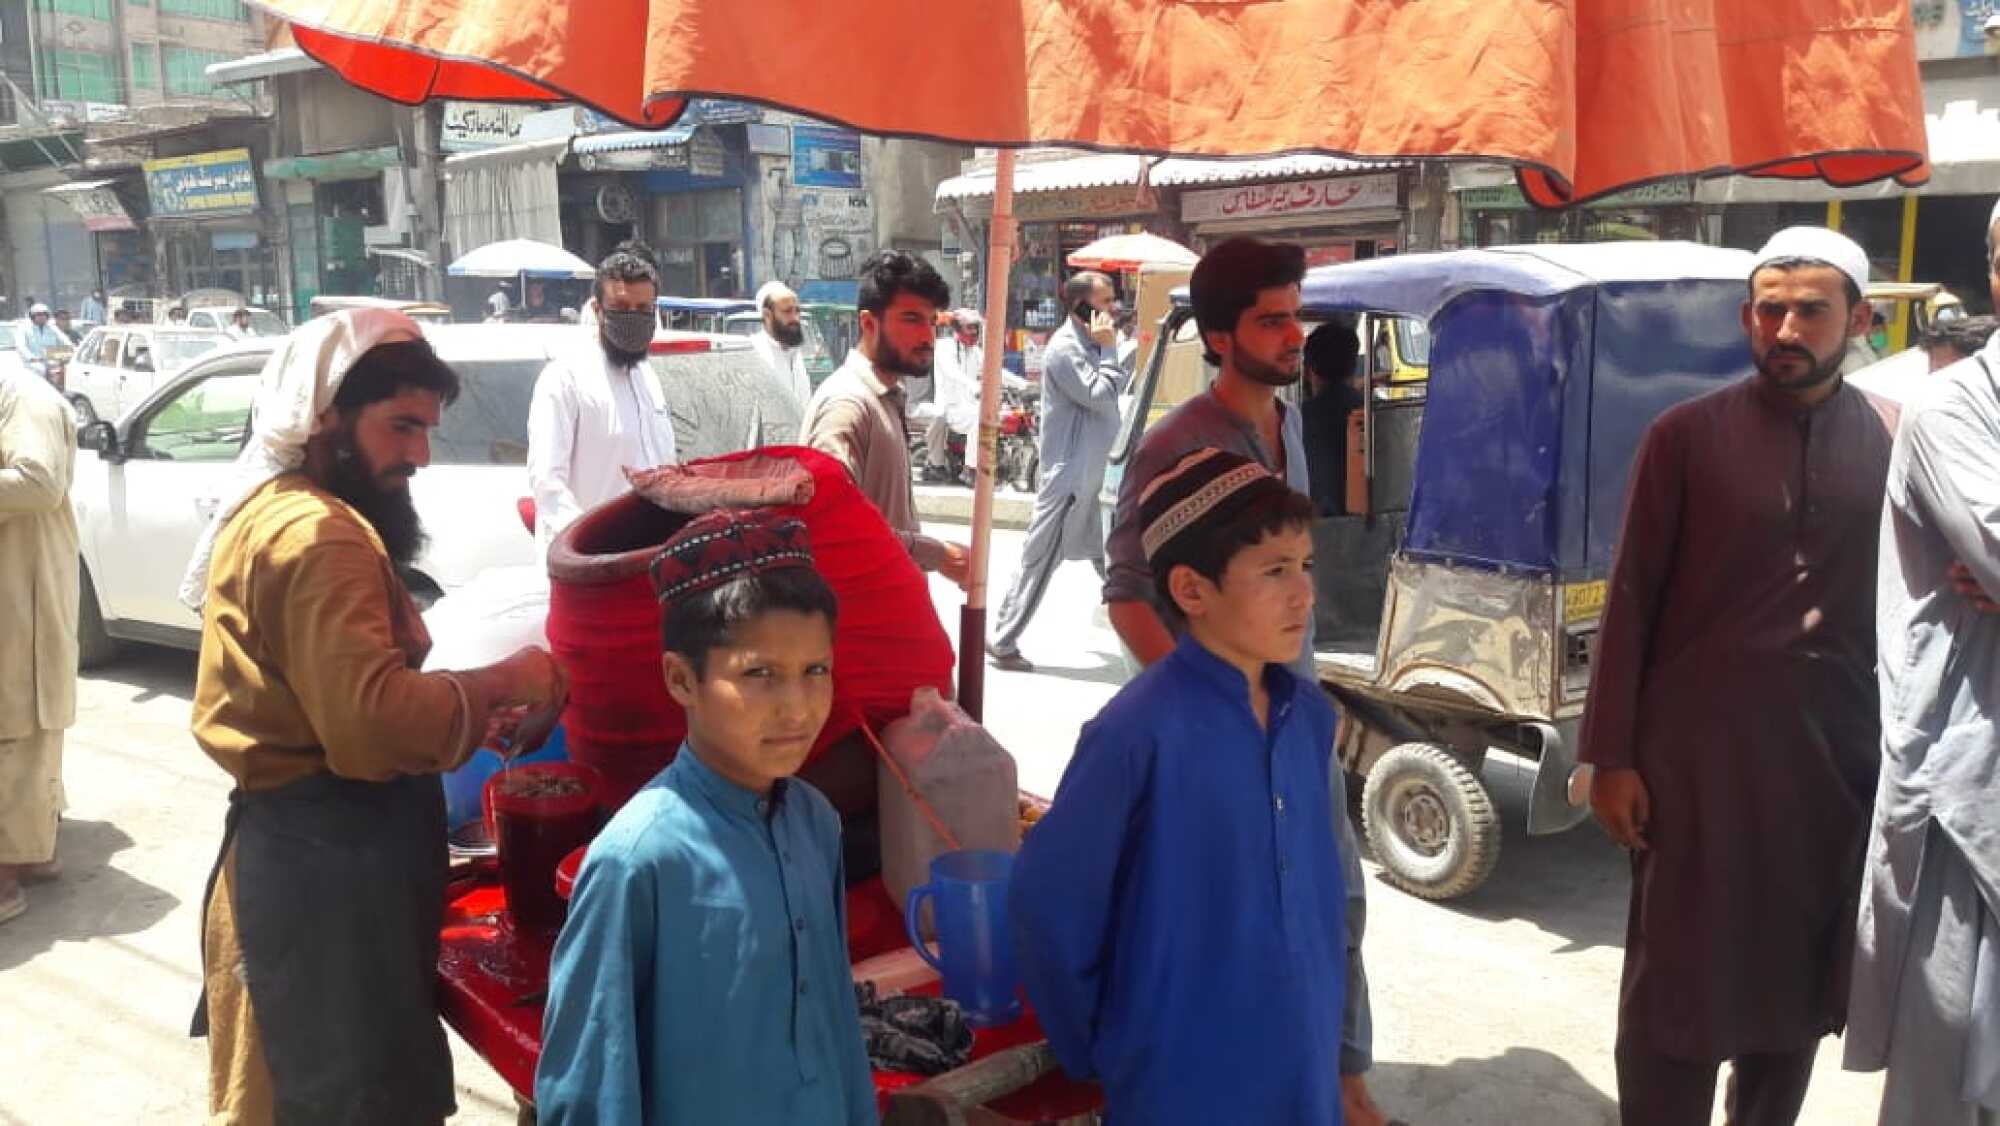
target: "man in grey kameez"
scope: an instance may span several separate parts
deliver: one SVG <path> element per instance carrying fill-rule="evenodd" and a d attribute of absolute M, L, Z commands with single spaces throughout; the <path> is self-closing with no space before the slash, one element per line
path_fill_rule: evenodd
<path fill-rule="evenodd" d="M 2000 617 L 1982 593 L 2000 593 L 2000 337 L 1979 353 L 1933 376 L 1905 406 L 1891 461 L 1881 545 L 1878 615 L 1884 748 L 1860 914 L 1845 1063 L 1851 1070 L 1888 1070 L 1880 1119 L 1883 1126 L 1995 1126 L 2000 1123 L 2000 814 L 2000 730 Z M 2000 299 L 2000 255 L 1995 254 L 1996 209 L 1987 242 L 1993 296 Z"/>
<path fill-rule="evenodd" d="M 1039 488 L 1019 569 L 1002 604 L 997 630 L 988 650 L 996 666 L 1015 671 L 1032 671 L 1033 666 L 1019 651 L 1019 639 L 1039 606 L 1056 569 L 1066 560 L 1090 560 L 1102 578 L 1105 573 L 1103 534 L 1098 498 L 1120 422 L 1119 398 L 1130 374 L 1118 360 L 1114 318 L 1116 293 L 1108 276 L 1087 270 L 1065 282 L 1063 297 L 1070 314 L 1050 338 L 1044 358 Z"/>
<path fill-rule="evenodd" d="M 1839 1030 L 1846 1007 L 1847 961 L 1881 738 L 1874 690 L 1876 543 L 1891 442 L 1888 409 L 1840 380 L 1844 340 L 1868 326 L 1867 257 L 1855 243 L 1825 229 L 1795 228 L 1775 235 L 1753 268 L 1743 319 L 1758 374 L 1670 409 L 1649 427 L 1635 461 L 1580 737 L 1582 761 L 1595 767 L 1590 801 L 1605 829 L 1632 852 L 1633 877 L 1615 1053 L 1623 1126 L 1708 1126 L 1720 1063 L 1731 1063 L 1728 1103 L 1731 1126 L 1785 1126 L 1797 1120 L 1821 1037 Z"/>

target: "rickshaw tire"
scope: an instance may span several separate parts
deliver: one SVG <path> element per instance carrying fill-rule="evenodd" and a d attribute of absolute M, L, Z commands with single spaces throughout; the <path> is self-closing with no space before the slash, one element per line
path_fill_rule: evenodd
<path fill-rule="evenodd" d="M 1422 899 L 1445 900 L 1463 896 L 1480 886 L 1498 865 L 1503 829 L 1499 812 L 1478 774 L 1448 747 L 1427 743 L 1405 743 L 1389 749 L 1369 770 L 1363 792 L 1362 811 L 1364 832 L 1387 879 L 1395 886 Z M 1441 818 L 1443 831 L 1441 843 L 1436 837 Z"/>

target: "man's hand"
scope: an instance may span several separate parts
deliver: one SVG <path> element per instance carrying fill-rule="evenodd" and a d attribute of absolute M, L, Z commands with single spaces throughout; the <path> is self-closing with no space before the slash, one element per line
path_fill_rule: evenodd
<path fill-rule="evenodd" d="M 568 689 L 567 678 L 560 665 L 548 651 L 535 646 L 528 646 L 517 651 L 507 659 L 511 683 L 507 703 L 522 707 L 526 712 L 559 711 L 566 702 Z"/>
<path fill-rule="evenodd" d="M 1343 1123 L 1347 1126 L 1388 1126 L 1386 1117 L 1373 1101 L 1362 1074 L 1341 1076 L 1343 1111 Z"/>
<path fill-rule="evenodd" d="M 1948 570 L 1947 577 L 1951 586 L 1979 612 L 1990 614 L 2000 614 L 2000 603 L 1996 603 L 1987 593 L 1967 566 L 1960 562 L 1954 562 Z"/>
<path fill-rule="evenodd" d="M 1116 322 L 1111 315 L 1101 310 L 1093 312 L 1090 323 L 1090 337 L 1099 348 L 1109 348 L 1115 346 L 1117 342 Z"/>
<path fill-rule="evenodd" d="M 970 574 L 970 561 L 969 550 L 965 545 L 946 541 L 941 543 L 942 556 L 938 564 L 937 573 L 964 590 L 969 588 Z"/>
<path fill-rule="evenodd" d="M 1644 850 L 1649 847 L 1644 834 L 1650 818 L 1650 795 L 1638 771 L 1631 768 L 1598 768 L 1592 781 L 1591 806 L 1593 814 L 1609 835 L 1620 845 L 1631 850 Z"/>

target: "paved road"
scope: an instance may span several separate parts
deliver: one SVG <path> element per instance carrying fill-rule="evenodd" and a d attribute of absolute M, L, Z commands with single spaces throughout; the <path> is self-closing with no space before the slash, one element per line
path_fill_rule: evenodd
<path fill-rule="evenodd" d="M 219 836 L 228 787 L 186 734 L 193 658 L 183 653 L 143 649 L 82 683 L 80 723 L 70 736 L 65 770 L 71 804 L 60 844 L 69 873 L 61 883 L 35 891 L 30 914 L 0 929 L 0 1005 L 9 1059 L 0 1088 L 0 1125 L 65 1126 L 82 1122 L 195 1123 L 205 1109 L 205 1052 L 185 1034 L 198 974 L 197 906 Z M 1593 829 L 1535 841 L 1510 832 L 1499 871 L 1486 888 L 1450 905 L 1427 904 L 1373 882 L 1368 953 L 1378 1024 L 1377 1093 L 1383 1105 L 1415 1126 L 1598 1126 L 1615 1122 L 1610 1046 L 1627 881 L 1621 856 Z M 990 726 L 1020 761 L 1023 786 L 1052 794 L 1081 724 L 1109 698 L 1122 678 L 1116 645 L 1098 609 L 1095 575 L 1083 564 L 1063 568 L 1022 647 L 1043 665 L 1038 675 L 989 674 Z M 1837 1072 L 1837 1044 L 1829 1042 L 1803 1122 L 1816 1126 L 1871 1124 L 1877 1081 Z M 457 1044 L 460 1123 L 500 1126 L 513 1122 L 511 1095 L 483 1064 Z M 1021 536 L 1004 531 L 995 538 L 995 605 L 1016 562 Z M 1511 823 L 1525 816 L 1525 780 L 1503 776 L 1493 780 Z M 940 614 L 956 629 L 958 600 L 951 588 L 936 583 Z"/>

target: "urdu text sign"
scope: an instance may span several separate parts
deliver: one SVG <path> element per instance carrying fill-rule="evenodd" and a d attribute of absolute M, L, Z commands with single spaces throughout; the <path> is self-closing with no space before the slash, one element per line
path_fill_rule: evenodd
<path fill-rule="evenodd" d="M 255 211 L 258 205 L 254 163 L 248 149 L 234 149 L 145 162 L 143 167 L 154 216 L 193 217 L 242 214 Z"/>

